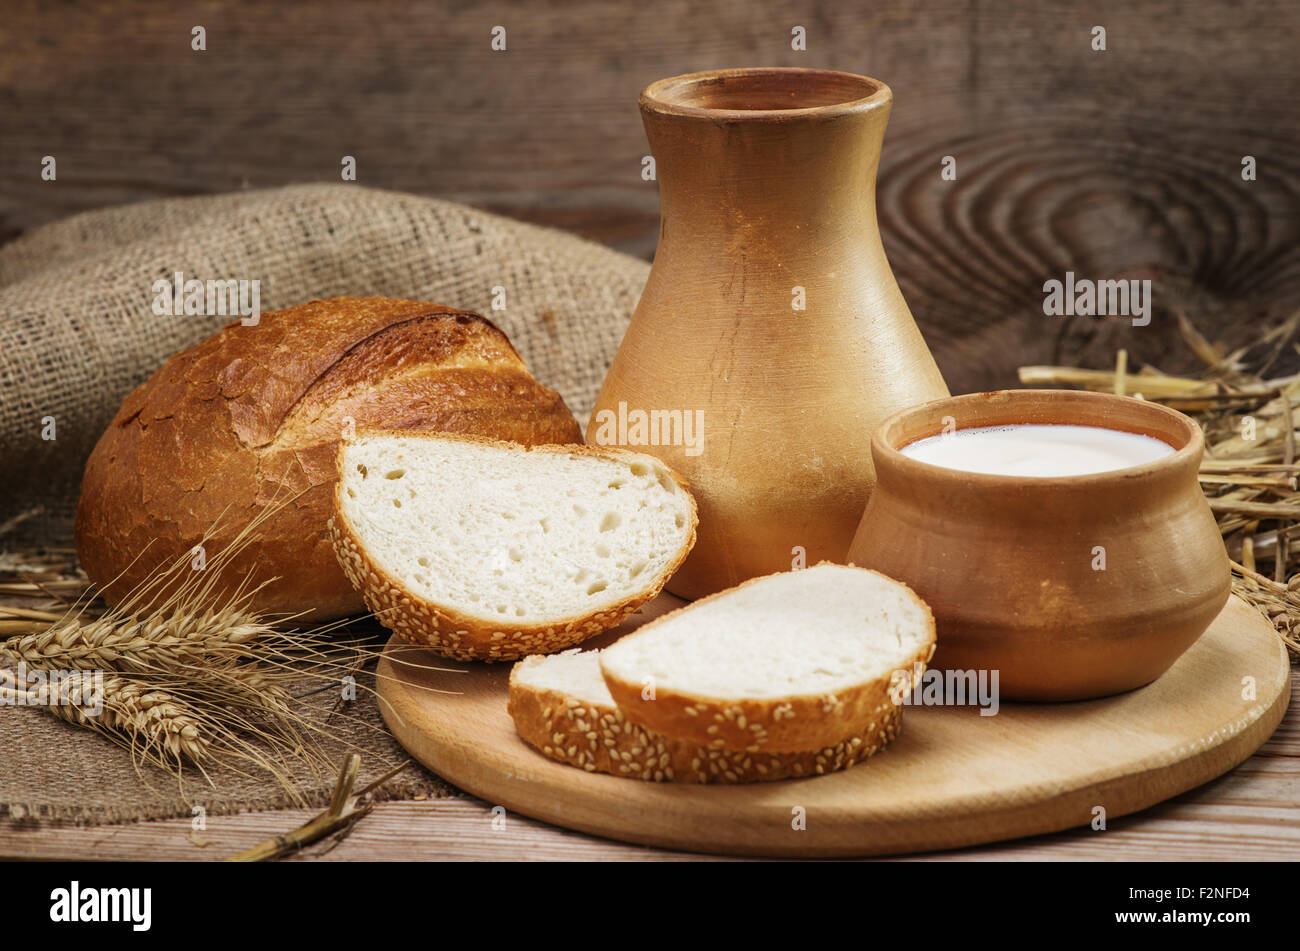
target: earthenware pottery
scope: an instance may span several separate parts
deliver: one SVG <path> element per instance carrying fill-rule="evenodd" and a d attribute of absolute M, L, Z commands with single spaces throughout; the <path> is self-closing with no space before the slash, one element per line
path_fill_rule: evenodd
<path fill-rule="evenodd" d="M 597 401 L 587 433 L 587 442 L 623 445 L 655 454 L 687 479 L 699 503 L 699 541 L 667 588 L 679 596 L 695 599 L 755 576 L 823 560 L 842 561 L 874 482 L 869 436 L 879 421 L 901 408 L 948 394 L 946 387 L 889 269 L 876 223 L 875 178 L 892 95 L 878 80 L 840 72 L 798 69 L 738 69 L 685 75 L 652 83 L 641 95 L 640 104 L 661 192 L 661 232 L 652 272 Z"/>
<path fill-rule="evenodd" d="M 936 667 L 955 670 L 998 670 L 1002 698 L 1027 700 L 1068 700 L 1099 697 L 1142 686 L 1159 677 L 1206 629 L 1226 603 L 1230 586 L 1229 564 L 1217 526 L 1197 481 L 1204 440 L 1198 423 L 1174 410 L 1138 399 L 1077 391 L 1021 390 L 966 395 L 927 403 L 895 414 L 874 430 L 872 447 L 878 481 L 849 552 L 849 560 L 907 583 L 932 607 L 937 623 Z M 1176 450 L 1150 463 L 1086 475 L 1031 477 L 966 472 L 921 462 L 898 451 L 912 442 L 950 430 L 1026 423 L 1098 426 L 1160 438 Z"/>

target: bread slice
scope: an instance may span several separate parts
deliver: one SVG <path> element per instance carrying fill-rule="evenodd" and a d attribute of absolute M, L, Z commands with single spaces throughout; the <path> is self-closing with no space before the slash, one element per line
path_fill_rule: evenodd
<path fill-rule="evenodd" d="M 696 504 L 674 473 L 650 455 L 575 445 L 529 447 L 478 437 L 412 432 L 367 432 L 340 448 L 332 536 L 342 569 L 380 621 L 404 639 L 457 659 L 503 660 L 566 648 L 615 625 L 659 591 L 695 543 Z"/>
<path fill-rule="evenodd" d="M 913 675 L 930 659 L 935 643 L 934 619 L 927 605 L 905 585 L 866 569 L 822 563 L 814 567 L 757 578 L 651 621 L 602 652 L 602 673 L 615 703 L 628 719 L 650 730 L 715 749 L 754 753 L 791 752 L 831 747 L 880 723 L 892 707 L 891 686 L 909 689 Z"/>
<path fill-rule="evenodd" d="M 879 751 L 898 734 L 901 707 L 893 705 L 859 733 L 824 749 L 793 753 L 751 753 L 714 749 L 652 732 L 628 720 L 614 703 L 600 671 L 600 651 L 572 649 L 559 654 L 527 657 L 515 664 L 509 681 L 509 710 L 521 738 L 551 758 L 585 770 L 652 781 L 691 783 L 743 783 L 809 777 L 844 769 Z"/>

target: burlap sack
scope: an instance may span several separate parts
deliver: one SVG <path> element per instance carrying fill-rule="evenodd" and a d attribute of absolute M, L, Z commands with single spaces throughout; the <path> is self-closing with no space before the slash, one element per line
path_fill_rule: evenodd
<path fill-rule="evenodd" d="M 23 543 L 69 545 L 80 473 L 91 449 L 125 395 L 173 353 L 213 333 L 231 318 L 154 316 L 153 282 L 181 271 L 186 279 L 259 279 L 262 310 L 269 311 L 316 297 L 375 294 L 428 300 L 485 313 L 507 333 L 538 379 L 559 391 L 580 420 L 588 414 L 648 273 L 648 264 L 579 239 L 451 203 L 348 185 L 307 185 L 218 196 L 160 201 L 88 213 L 42 228 L 0 249 L 0 483 L 0 549 Z M 100 822 L 187 815 L 199 804 L 210 814 L 327 801 L 331 780 L 292 767 L 296 797 L 268 778 L 217 769 L 210 784 L 196 775 L 182 783 L 151 767 L 138 774 L 128 752 L 36 709 L 0 707 L 0 814 Z M 406 755 L 383 729 L 374 699 L 364 694 L 328 723 L 338 740 L 328 748 L 340 758 L 350 748 L 364 751 L 363 784 Z M 387 796 L 442 795 L 450 788 L 420 768 L 411 768 L 388 787 Z M 34 509 L 42 510 L 5 530 L 5 523 Z M 491 307 L 504 294 L 504 310 Z"/>
<path fill-rule="evenodd" d="M 230 317 L 154 316 L 152 283 L 180 272 L 189 280 L 259 280 L 263 312 L 315 298 L 371 294 L 420 299 L 481 312 L 505 331 L 539 380 L 560 392 L 579 419 L 587 415 L 649 271 L 646 263 L 569 235 L 521 223 L 448 202 L 342 184 L 321 184 L 145 203 L 84 214 L 37 230 L 0 249 L 0 481 L 0 524 L 39 507 L 0 542 L 68 543 L 81 467 L 124 396 L 173 353 L 217 331 Z"/>
<path fill-rule="evenodd" d="M 36 707 L 0 706 L 0 817 L 92 824 L 190 816 L 198 806 L 208 816 L 299 806 L 324 807 L 329 801 L 335 776 L 302 760 L 282 758 L 274 765 L 289 778 L 288 789 L 263 769 L 208 765 L 204 773 L 190 767 L 178 778 L 154 766 L 134 763 L 130 752 L 85 728 L 73 726 Z M 341 765 L 351 751 L 361 754 L 361 771 L 355 788 L 359 790 L 410 757 L 387 731 L 372 693 L 359 691 L 357 700 L 334 706 L 335 695 L 314 701 L 311 717 L 321 729 L 312 735 L 323 759 Z M 376 800 L 442 797 L 453 792 L 452 787 L 414 762 L 375 793 Z M 362 675 L 357 683 L 373 688 L 373 679 Z"/>

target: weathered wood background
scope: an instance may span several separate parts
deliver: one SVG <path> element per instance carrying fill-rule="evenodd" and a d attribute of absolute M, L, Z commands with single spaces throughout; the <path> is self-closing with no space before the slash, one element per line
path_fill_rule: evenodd
<path fill-rule="evenodd" d="M 447 197 L 579 233 L 648 258 L 657 230 L 657 188 L 639 178 L 645 143 L 636 106 L 638 89 L 655 78 L 701 68 L 757 64 L 831 67 L 872 74 L 893 86 L 895 107 L 880 176 L 880 217 L 886 248 L 907 297 L 954 391 L 1013 383 L 1018 363 L 1072 361 L 1106 367 L 1119 346 L 1172 372 L 1186 366 L 1171 315 L 1184 309 L 1211 338 L 1241 339 L 1294 312 L 1300 301 L 1300 8 L 1290 0 L 1190 4 L 1171 0 L 1050 4 L 890 0 L 866 4 L 757 0 L 537 3 L 255 3 L 35 2 L 6 2 L 0 17 L 0 241 L 73 212 L 122 202 L 338 177 L 341 156 L 355 155 L 361 183 Z M 1156 311 L 1149 327 L 1092 318 L 1052 319 L 1042 316 L 1042 281 L 1070 270 L 1088 279 L 1151 278 Z M 44 155 L 58 159 L 58 182 L 40 180 Z M 207 52 L 189 48 L 194 25 L 206 28 Z M 495 25 L 507 29 L 507 52 L 490 50 Z M 807 29 L 807 51 L 791 50 L 791 28 Z M 939 177 L 945 154 L 957 159 L 957 181 Z M 1242 157 L 1258 162 L 1258 180 L 1242 181 Z M 1092 50 L 1093 26 L 1105 27 L 1107 50 Z"/>

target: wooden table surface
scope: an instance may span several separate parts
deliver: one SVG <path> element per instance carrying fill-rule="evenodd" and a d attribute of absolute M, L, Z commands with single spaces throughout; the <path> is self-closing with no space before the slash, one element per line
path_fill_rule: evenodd
<path fill-rule="evenodd" d="M 1252 757 L 1221 778 L 1138 814 L 1111 818 L 1105 831 L 1081 829 L 958 851 L 909 856 L 918 860 L 1300 861 L 1300 674 L 1292 670 L 1292 704 L 1274 736 Z M 494 826 L 491 805 L 467 795 L 438 800 L 380 803 L 344 837 L 317 844 L 291 859 L 319 861 L 376 860 L 419 861 L 501 860 L 646 861 L 719 858 L 626 845 L 565 830 L 515 815 Z M 282 810 L 209 818 L 200 846 L 190 839 L 191 820 L 181 819 L 106 826 L 77 827 L 8 819 L 0 821 L 0 857 L 48 860 L 219 860 L 300 825 L 313 814 L 305 810 Z"/>

